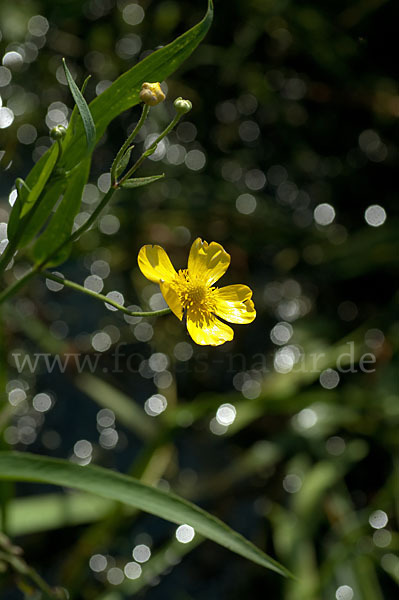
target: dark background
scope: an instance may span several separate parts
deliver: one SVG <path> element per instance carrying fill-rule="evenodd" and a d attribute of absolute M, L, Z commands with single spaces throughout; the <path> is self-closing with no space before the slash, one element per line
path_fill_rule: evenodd
<path fill-rule="evenodd" d="M 116 600 L 130 597 L 216 600 L 267 596 L 289 600 L 378 600 L 393 598 L 399 576 L 398 535 L 395 531 L 393 454 L 398 438 L 396 283 L 398 270 L 397 145 L 399 103 L 396 42 L 398 11 L 396 1 L 298 2 L 287 0 L 216 1 L 214 23 L 204 42 L 168 82 L 167 102 L 152 110 L 135 150 L 139 157 L 142 141 L 168 124 L 176 95 L 191 99 L 194 108 L 168 138 L 166 150 L 141 168 L 140 176 L 165 172 L 165 179 L 139 191 L 121 191 L 107 212 L 111 215 L 83 237 L 61 271 L 81 284 L 92 272 L 104 278 L 104 292 L 118 290 L 130 304 L 160 308 L 157 286 L 147 283 L 135 264 L 141 245 L 155 242 L 165 247 L 177 268 L 185 267 L 190 244 L 197 237 L 220 242 L 232 256 L 231 267 L 220 284 L 245 283 L 252 287 L 258 315 L 253 325 L 235 327 L 235 341 L 216 349 L 195 347 L 173 315 L 150 322 L 153 329 L 131 324 L 93 299 L 68 290 L 52 293 L 41 279 L 32 283 L 8 313 L 9 392 L 23 388 L 26 395 L 4 430 L 4 441 L 13 448 L 79 460 L 74 444 L 81 439 L 91 441 L 93 462 L 140 475 L 147 459 L 147 481 L 172 488 L 222 518 L 294 572 L 299 580 L 289 582 L 209 542 L 201 543 L 172 568 L 168 553 L 176 527 L 147 515 L 124 516 L 119 507 L 99 520 L 82 517 L 78 526 L 58 526 L 15 538 L 26 550 L 26 559 L 53 585 L 64 585 L 74 598 Z M 14 123 L 0 130 L 0 222 L 7 222 L 10 191 L 17 176 L 25 176 L 49 144 L 48 130 L 69 115 L 73 103 L 60 70 L 63 55 L 80 85 L 88 72 L 92 75 L 85 94 L 88 100 L 150 51 L 165 44 L 200 20 L 206 2 L 141 1 L 145 16 L 136 10 L 136 25 L 126 22 L 128 1 L 50 2 L 26 0 L 0 3 L 1 53 L 18 52 L 23 61 L 7 63 L 0 76 L 2 105 L 14 111 Z M 42 364 L 33 374 L 16 372 L 12 353 L 69 352 L 95 357 L 94 334 L 105 331 L 110 347 L 103 352 L 93 377 L 109 385 L 106 389 L 78 376 L 76 366 L 48 373 Z M 82 213 L 91 211 L 113 158 L 141 112 L 137 106 L 112 123 L 96 151 Z M 142 408 L 151 394 L 161 393 L 169 403 L 164 413 L 153 419 L 161 438 L 155 450 L 138 423 L 132 429 L 118 417 L 117 394 L 122 393 Z M 133 587 L 109 583 L 108 568 L 123 569 L 140 542 L 165 559 L 168 570 L 159 577 L 151 558 Z M 351 370 L 339 373 L 335 358 L 353 342 L 357 357 L 372 352 L 377 360 L 370 373 L 361 372 L 356 361 Z M 105 406 L 116 413 L 117 444 L 103 442 L 97 411 Z M 307 373 L 301 355 L 311 353 L 327 357 L 322 370 L 334 368 L 334 374 Z M 237 419 L 225 430 L 214 418 L 218 407 L 227 402 L 237 407 Z M 23 598 L 9 572 L 3 576 L 3 598 Z M 108 556 L 107 569 L 97 574 L 88 566 L 91 555 Z M 37 412 L 33 399 L 41 392 L 52 398 L 51 411 Z M 365 211 L 374 204 L 386 220 L 375 227 L 366 220 Z M 170 362 L 165 376 L 152 371 L 160 352 Z M 19 495 L 55 492 L 50 487 L 20 486 Z M 381 530 L 370 525 L 377 509 L 390 518 Z M 292 334 L 286 344 L 272 332 L 279 322 Z M 114 356 L 118 343 L 125 344 L 118 374 Z M 29 259 L 28 254 L 14 268 L 15 274 Z M 174 428 L 161 439 L 170 421 Z"/>

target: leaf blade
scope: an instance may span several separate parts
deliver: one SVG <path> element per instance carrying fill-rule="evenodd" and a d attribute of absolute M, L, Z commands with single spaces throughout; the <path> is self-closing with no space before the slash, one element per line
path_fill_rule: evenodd
<path fill-rule="evenodd" d="M 130 159 L 131 153 L 134 147 L 135 146 L 131 145 L 127 149 L 123 155 L 118 163 L 116 163 L 116 158 L 114 161 L 111 168 L 111 177 L 115 170 L 115 178 L 118 178 L 121 173 L 125 170 L 128 164 Z"/>
<path fill-rule="evenodd" d="M 43 494 L 14 498 L 8 506 L 8 527 L 9 535 L 13 537 L 52 530 L 95 522 L 104 518 L 115 505 L 112 501 L 91 495 L 78 493 L 67 495 L 61 493 Z"/>
<path fill-rule="evenodd" d="M 80 116 L 79 110 L 77 104 L 74 105 L 71 116 L 69 121 L 68 128 L 73 131 L 75 131 L 76 123 L 79 119 L 79 114 Z M 91 75 L 88 75 L 84 81 L 81 87 L 80 91 L 82 95 L 83 95 L 88 83 L 91 78 Z"/>
<path fill-rule="evenodd" d="M 178 524 L 186 523 L 192 526 L 198 533 L 259 565 L 285 576 L 291 576 L 288 570 L 217 518 L 188 501 L 175 495 L 153 487 L 125 475 L 93 465 L 81 466 L 62 459 L 56 459 L 27 453 L 9 452 L 0 452 L 0 479 L 16 481 L 31 481 L 75 488 L 81 491 L 93 493 L 102 497 L 118 501 Z"/>
<path fill-rule="evenodd" d="M 205 36 L 211 25 L 213 17 L 213 5 L 212 0 L 208 0 L 208 9 L 203 19 L 193 27 L 167 45 L 152 53 L 123 74 L 101 94 L 91 102 L 89 106 L 96 128 L 96 137 L 97 141 L 101 138 L 110 122 L 120 114 L 140 102 L 139 96 L 141 85 L 144 81 L 163 81 L 168 77 L 189 57 Z M 63 166 L 68 169 L 81 160 L 84 153 L 82 141 L 84 130 L 81 123 L 77 121 L 75 133 L 69 127 L 63 143 L 64 151 L 62 159 Z"/>
<path fill-rule="evenodd" d="M 88 153 L 90 153 L 94 148 L 96 141 L 96 127 L 88 105 L 81 92 L 75 82 L 67 66 L 64 57 L 62 60 L 64 70 L 68 85 L 81 117 L 86 136 Z"/>
<path fill-rule="evenodd" d="M 22 219 L 34 206 L 45 186 L 53 170 L 58 158 L 59 152 L 57 144 L 53 144 L 48 152 L 43 156 L 47 157 L 44 161 L 43 167 L 38 175 L 37 180 L 34 186 L 31 186 L 31 192 L 27 196 L 21 207 L 20 219 Z"/>
<path fill-rule="evenodd" d="M 162 175 L 158 175 L 138 178 L 130 179 L 126 180 L 123 184 L 122 182 L 121 186 L 123 188 L 129 189 L 141 187 L 149 184 L 160 179 L 164 178 L 165 174 L 160 174 Z"/>
<path fill-rule="evenodd" d="M 24 186 L 20 187 L 20 192 L 17 197 L 16 201 L 11 211 L 8 226 L 8 235 L 11 242 L 15 236 L 16 236 L 19 228 L 19 220 L 21 217 L 21 213 L 22 207 L 27 197 L 27 189 L 33 190 L 32 189 L 37 183 L 44 167 L 48 160 L 50 154 L 53 150 L 54 146 L 51 146 L 40 158 L 35 164 L 27 176 Z"/>
<path fill-rule="evenodd" d="M 23 227 L 23 232 L 18 244 L 19 248 L 22 248 L 28 245 L 44 225 L 61 195 L 63 194 L 65 188 L 66 182 L 65 180 L 51 180 L 49 183 L 47 188 L 44 192 L 40 202 L 40 205 L 32 216 L 28 214 L 26 218 L 27 222 L 26 226 Z"/>
<path fill-rule="evenodd" d="M 90 164 L 90 157 L 83 162 L 71 177 L 66 188 L 63 198 L 58 208 L 44 232 L 37 241 L 33 249 L 33 256 L 36 262 L 40 262 L 50 255 L 70 236 L 73 227 L 74 219 L 80 208 L 83 190 L 89 176 Z M 66 259 L 65 252 L 57 256 L 53 257 L 47 266 L 55 266 Z"/>
<path fill-rule="evenodd" d="M 91 102 L 89 107 L 96 129 L 96 142 L 101 138 L 110 122 L 124 111 L 140 103 L 139 93 L 142 82 L 146 80 L 153 81 L 157 80 L 162 81 L 168 77 L 189 57 L 205 36 L 210 27 L 213 17 L 213 7 L 212 0 L 208 0 L 208 9 L 203 19 L 193 27 L 164 47 L 154 52 L 122 75 L 106 90 Z M 60 160 L 60 166 L 66 170 L 73 168 L 87 154 L 87 145 L 84 141 L 85 135 L 85 130 L 81 120 L 72 117 L 65 138 L 62 142 L 63 154 Z M 42 170 L 43 164 L 47 161 L 52 148 L 50 148 L 33 167 L 26 179 L 26 184 L 32 188 Z M 18 218 L 22 215 L 18 214 L 19 206 L 15 206 L 13 221 L 18 222 Z"/>

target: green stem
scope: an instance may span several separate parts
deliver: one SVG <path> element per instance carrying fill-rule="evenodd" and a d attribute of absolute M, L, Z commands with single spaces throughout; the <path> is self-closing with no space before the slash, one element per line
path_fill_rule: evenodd
<path fill-rule="evenodd" d="M 118 310 L 132 317 L 155 317 L 168 314 L 172 311 L 168 308 L 156 311 L 145 312 L 131 311 L 104 295 L 93 291 L 82 286 L 72 281 L 63 278 L 47 271 L 43 271 L 42 274 L 49 279 L 75 290 L 95 298 L 112 306 Z"/>
<path fill-rule="evenodd" d="M 59 163 L 63 153 L 63 148 L 62 141 L 61 139 L 57 139 L 58 149 L 58 155 L 56 163 L 54 169 L 54 171 L 56 167 Z"/>
<path fill-rule="evenodd" d="M 0 293 L 0 305 L 6 300 L 16 294 L 19 290 L 21 288 L 39 271 L 39 267 L 35 266 L 29 271 L 20 279 Z"/>
<path fill-rule="evenodd" d="M 61 596 L 57 591 L 52 589 L 42 577 L 31 567 L 25 563 L 25 561 L 18 556 L 14 556 L 3 551 L 0 551 L 0 559 L 9 564 L 11 568 L 22 576 L 30 578 L 31 580 L 44 595 L 44 597 L 50 600 L 60 600 L 61 597 L 65 598 L 65 595 Z"/>
<path fill-rule="evenodd" d="M 147 157 L 154 153 L 158 144 L 176 125 L 182 117 L 184 113 L 177 113 L 173 120 L 171 122 L 165 129 L 156 139 L 151 145 L 139 158 L 136 162 L 129 170 L 117 183 L 117 187 L 120 187 L 141 165 Z"/>
<path fill-rule="evenodd" d="M 67 596 L 65 595 L 64 591 L 59 588 L 53 590 L 47 583 L 37 572 L 33 567 L 29 567 L 28 574 L 31 579 L 49 600 L 59 600 L 63 599 L 66 600 Z"/>
<path fill-rule="evenodd" d="M 0 304 L 11 295 L 12 295 L 17 291 L 54 256 L 60 252 L 65 246 L 71 243 L 81 236 L 84 232 L 88 230 L 108 203 L 116 190 L 115 188 L 110 188 L 94 211 L 86 222 L 73 233 L 63 242 L 45 259 L 30 272 L 15 284 L 0 294 Z M 11 260 L 16 249 L 18 239 L 10 241 L 0 261 L 0 274 L 3 272 Z"/>
<path fill-rule="evenodd" d="M 66 246 L 73 242 L 77 239 L 86 231 L 91 227 L 96 220 L 99 215 L 108 203 L 112 197 L 116 189 L 111 187 L 106 193 L 99 204 L 84 224 L 82 225 L 64 241 L 49 255 L 44 259 L 37 265 L 37 270 L 39 270 L 43 267 L 56 255 Z"/>
<path fill-rule="evenodd" d="M 141 116 L 136 126 L 133 131 L 124 143 L 118 152 L 113 162 L 111 169 L 111 180 L 113 186 L 116 182 L 116 170 L 122 158 L 144 123 L 148 115 L 150 107 L 144 103 Z"/>
<path fill-rule="evenodd" d="M 146 158 L 154 152 L 158 144 L 176 125 L 182 117 L 184 113 L 177 113 L 175 117 L 149 148 L 145 151 L 126 174 L 108 190 L 99 204 L 90 216 L 88 220 L 64 241 L 49 255 L 37 265 L 26 275 L 20 280 L 5 290 L 0 295 L 0 304 L 13 295 L 30 280 L 32 276 L 38 272 L 56 255 L 66 246 L 73 242 L 78 238 L 93 225 L 99 215 L 110 201 L 114 193 L 121 185 L 126 180 L 139 168 Z M 9 243 L 0 262 L 0 275 L 11 260 L 16 248 L 15 241 Z M 115 165 L 119 154 L 126 150 L 128 145 L 141 127 L 148 113 L 148 108 L 145 104 L 141 117 L 136 127 L 119 152 L 114 162 Z M 140 316 L 156 316 L 152 313 L 140 313 Z M 163 314 L 167 314 L 165 312 L 159 311 Z M 109 301 L 108 304 L 113 304 Z M 122 309 L 117 307 L 120 311 Z"/>

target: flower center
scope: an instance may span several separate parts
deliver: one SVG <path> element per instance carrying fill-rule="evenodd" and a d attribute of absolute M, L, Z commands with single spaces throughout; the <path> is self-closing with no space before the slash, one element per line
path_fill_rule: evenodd
<path fill-rule="evenodd" d="M 178 294 L 184 310 L 190 310 L 198 314 L 202 314 L 211 312 L 213 308 L 212 293 L 213 288 L 208 287 L 200 281 L 192 279 L 189 275 L 187 269 L 183 270 L 180 270 L 175 281 L 175 289 Z"/>
<path fill-rule="evenodd" d="M 187 293 L 187 297 L 190 303 L 195 304 L 201 304 L 205 299 L 207 294 L 206 293 L 206 289 L 201 285 L 197 284 L 193 284 L 188 286 Z"/>

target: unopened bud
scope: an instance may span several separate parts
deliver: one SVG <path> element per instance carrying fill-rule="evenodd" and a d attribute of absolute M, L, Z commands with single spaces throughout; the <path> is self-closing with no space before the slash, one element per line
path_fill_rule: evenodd
<path fill-rule="evenodd" d="M 148 106 L 155 106 L 165 100 L 165 95 L 162 90 L 159 82 L 153 83 L 143 82 L 141 90 L 139 95 L 141 101 L 145 103 Z"/>
<path fill-rule="evenodd" d="M 61 140 L 65 137 L 67 129 L 61 125 L 57 125 L 50 130 L 50 137 L 54 140 Z"/>
<path fill-rule="evenodd" d="M 192 108 L 192 103 L 188 100 L 178 97 L 174 102 L 174 106 L 177 112 L 181 114 L 184 114 L 189 112 Z"/>

